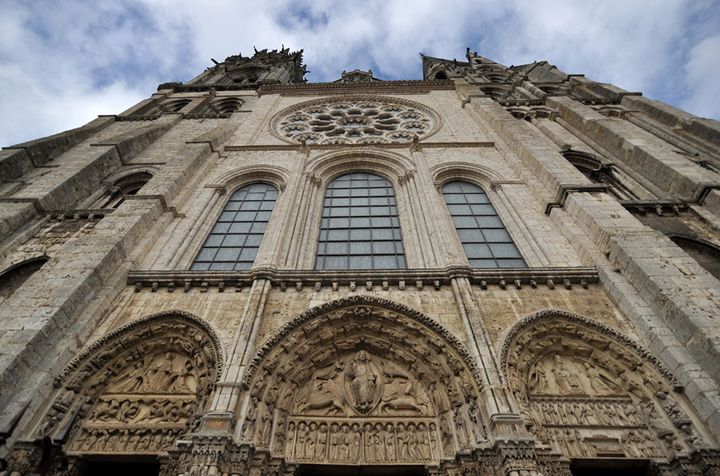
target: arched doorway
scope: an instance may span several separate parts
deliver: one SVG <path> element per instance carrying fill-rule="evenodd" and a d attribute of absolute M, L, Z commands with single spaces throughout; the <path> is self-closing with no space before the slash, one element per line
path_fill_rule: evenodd
<path fill-rule="evenodd" d="M 374 297 L 356 296 L 313 308 L 287 325 L 260 350 L 246 379 L 248 391 L 242 408 L 243 420 L 238 437 L 277 458 L 311 472 L 321 464 L 347 467 L 378 466 L 438 465 L 441 460 L 454 459 L 459 450 L 469 450 L 486 439 L 487 430 L 479 399 L 480 383 L 474 363 L 461 344 L 435 321 L 405 306 Z"/>
<path fill-rule="evenodd" d="M 195 428 L 218 377 L 222 362 L 218 338 L 208 325 L 195 316 L 179 311 L 170 311 L 149 316 L 117 329 L 88 347 L 68 365 L 55 382 L 56 390 L 47 412 L 35 429 L 36 442 L 41 440 L 60 448 L 61 466 L 71 465 L 68 474 L 93 474 L 110 471 L 140 474 L 156 474 L 160 467 L 158 457 L 173 447 L 176 440 Z M 41 474 L 55 474 L 53 469 L 44 468 Z"/>
<path fill-rule="evenodd" d="M 669 460 L 688 455 L 707 444 L 712 438 L 692 416 L 691 408 L 670 373 L 652 355 L 630 339 L 611 328 L 587 318 L 562 311 L 546 310 L 527 317 L 519 322 L 510 330 L 503 343 L 501 359 L 509 386 L 521 408 L 532 432 L 543 442 L 572 460 L 573 475 L 600 474 L 611 470 L 617 474 L 644 474 L 641 469 L 649 467 L 649 461 Z"/>

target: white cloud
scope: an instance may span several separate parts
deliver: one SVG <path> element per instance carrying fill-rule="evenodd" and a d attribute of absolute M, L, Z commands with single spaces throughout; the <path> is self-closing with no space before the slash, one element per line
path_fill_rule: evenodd
<path fill-rule="evenodd" d="M 0 17 L 0 116 L 0 146 L 76 127 L 100 114 L 117 113 L 153 92 L 158 83 L 176 80 L 186 81 L 210 65 L 209 57 L 219 60 L 236 53 L 251 54 L 253 44 L 259 48 L 304 48 L 311 81 L 334 80 L 342 70 L 373 68 L 379 77 L 417 79 L 421 73 L 419 51 L 435 56 L 463 59 L 466 45 L 492 59 L 512 65 L 544 58 L 569 73 L 579 73 L 682 106 L 698 114 L 720 118 L 720 105 L 714 72 L 718 71 L 717 5 L 711 0 L 654 0 L 651 4 L 622 0 L 553 1 L 451 0 L 369 0 L 362 3 L 326 0 L 275 0 L 263 2 L 164 0 L 93 2 L 89 0 L 57 3 L 4 0 Z"/>
<path fill-rule="evenodd" d="M 718 117 L 718 110 L 720 103 L 720 65 L 718 58 L 720 50 L 720 34 L 706 39 L 694 46 L 689 53 L 689 59 L 684 68 L 686 76 L 688 96 L 683 102 L 681 108 L 693 111 L 700 116 Z"/>

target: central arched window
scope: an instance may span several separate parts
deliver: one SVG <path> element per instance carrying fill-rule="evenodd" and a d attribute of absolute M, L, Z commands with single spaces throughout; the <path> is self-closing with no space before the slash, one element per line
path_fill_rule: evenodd
<path fill-rule="evenodd" d="M 325 195 L 315 269 L 397 269 L 406 267 L 394 191 L 391 183 L 385 178 L 365 172 L 355 172 L 338 177 L 328 185 Z"/>
<path fill-rule="evenodd" d="M 525 267 L 526 264 L 486 194 L 483 189 L 474 184 L 462 181 L 456 181 L 445 184 L 442 188 L 442 192 L 471 268 L 498 268 Z"/>
<path fill-rule="evenodd" d="M 264 233 L 278 195 L 277 189 L 271 185 L 260 183 L 255 183 L 236 190 L 231 196 L 192 265 L 191 270 L 246 270 L 251 268 L 255 259 Z"/>

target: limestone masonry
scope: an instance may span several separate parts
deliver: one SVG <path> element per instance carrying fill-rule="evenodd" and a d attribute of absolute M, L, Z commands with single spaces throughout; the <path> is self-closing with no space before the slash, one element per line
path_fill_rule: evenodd
<path fill-rule="evenodd" d="M 562 72 L 546 61 L 507 68 L 468 50 L 466 62 L 422 56 L 423 80 L 386 81 L 357 69 L 330 83 L 306 83 L 302 53 L 283 49 L 229 57 L 186 83 L 161 83 L 156 93 L 119 115 L 102 116 L 82 127 L 0 150 L 0 474 L 5 475 L 389 476 L 720 475 L 720 122 L 696 117 L 637 93 Z"/>

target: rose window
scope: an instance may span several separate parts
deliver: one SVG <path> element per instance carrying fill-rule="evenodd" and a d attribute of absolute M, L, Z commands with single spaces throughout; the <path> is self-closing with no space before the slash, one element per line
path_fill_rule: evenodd
<path fill-rule="evenodd" d="M 421 104 L 393 98 L 359 97 L 326 99 L 299 104 L 280 112 L 272 121 L 272 129 L 282 139 L 297 143 L 304 142 L 309 144 L 409 142 L 426 137 L 436 130 L 439 122 L 435 113 Z"/>

